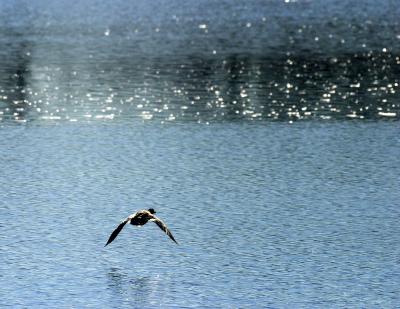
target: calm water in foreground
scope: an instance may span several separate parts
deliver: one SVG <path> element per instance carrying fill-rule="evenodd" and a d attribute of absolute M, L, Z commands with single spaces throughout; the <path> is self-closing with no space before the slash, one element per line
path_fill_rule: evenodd
<path fill-rule="evenodd" d="M 227 308 L 252 307 L 288 308 L 367 307 L 393 308 L 400 306 L 400 227 L 400 195 L 399 122 L 301 122 L 292 124 L 280 123 L 223 123 L 208 125 L 193 123 L 167 125 L 143 123 L 97 122 L 82 123 L 4 125 L 0 131 L 1 174 L 0 179 L 0 263 L 1 305 L 13 307 L 133 308 L 168 307 L 223 307 Z M 135 209 L 156 207 L 160 217 L 169 225 L 180 245 L 175 245 L 153 224 L 137 229 L 129 225 L 109 247 L 103 247 L 110 233 L 120 221 Z"/>

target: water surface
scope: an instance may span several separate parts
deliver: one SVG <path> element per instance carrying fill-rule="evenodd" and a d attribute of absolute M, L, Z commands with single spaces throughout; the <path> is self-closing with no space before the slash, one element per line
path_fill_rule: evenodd
<path fill-rule="evenodd" d="M 328 124 L 234 124 L 208 125 L 188 124 L 171 126 L 104 124 L 7 126 L 0 131 L 2 164 L 1 185 L 1 258 L 2 304 L 14 307 L 52 306 L 93 307 L 255 307 L 395 307 L 399 305 L 399 202 L 399 123 L 366 123 L 347 122 Z M 129 226 L 109 247 L 103 247 L 110 233 L 123 218 L 134 210 L 155 206 L 159 215 L 170 227 L 180 245 L 175 245 L 154 224 L 138 229 Z"/>
<path fill-rule="evenodd" d="M 80 1 L 76 3 L 47 1 L 0 0 L 0 283 L 0 307 L 31 308 L 400 308 L 400 222 L 399 53 L 400 49 L 399 6 L 392 1 L 208 1 Z M 181 245 L 177 246 L 153 224 L 141 228 L 127 227 L 110 246 L 103 247 L 118 222 L 137 209 L 154 207 Z"/>
<path fill-rule="evenodd" d="M 224 120 L 269 121 L 325 120 L 336 119 L 388 120 L 399 119 L 400 9 L 393 1 L 358 1 L 356 5 L 351 1 L 209 1 L 138 1 L 134 2 L 86 0 L 73 4 L 66 2 L 13 0 L 0 2 L 0 41 L 3 47 L 0 53 L 0 121 L 79 121 L 91 119 L 110 120 L 120 118 L 131 120 L 220 122 Z"/>

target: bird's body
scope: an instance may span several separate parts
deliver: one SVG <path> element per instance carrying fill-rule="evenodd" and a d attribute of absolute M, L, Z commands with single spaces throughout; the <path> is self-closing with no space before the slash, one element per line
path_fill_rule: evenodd
<path fill-rule="evenodd" d="M 147 210 L 141 210 L 129 216 L 121 222 L 117 228 L 113 231 L 108 240 L 105 246 L 111 243 L 117 236 L 123 228 L 127 223 L 138 226 L 144 226 L 148 221 L 152 221 L 156 223 L 174 242 L 178 244 L 174 238 L 172 234 L 165 224 L 158 217 L 154 215 L 156 213 L 154 209 L 151 208 Z"/>
<path fill-rule="evenodd" d="M 152 213 L 151 213 L 147 210 L 141 210 L 128 217 L 129 219 L 130 217 L 130 224 L 138 226 L 141 226 L 145 224 L 154 217 Z"/>

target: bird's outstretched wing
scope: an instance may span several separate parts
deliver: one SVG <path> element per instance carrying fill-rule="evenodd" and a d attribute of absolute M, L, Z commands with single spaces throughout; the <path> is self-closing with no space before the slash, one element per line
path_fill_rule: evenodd
<path fill-rule="evenodd" d="M 117 228 L 113 231 L 108 240 L 106 244 L 104 245 L 106 246 L 112 242 L 117 236 L 123 228 L 127 222 L 131 219 L 131 216 L 130 216 L 127 218 L 119 224 Z"/>
<path fill-rule="evenodd" d="M 151 216 L 154 218 L 150 219 L 150 220 L 156 223 L 158 227 L 162 230 L 177 244 L 179 243 L 174 239 L 174 238 L 171 232 L 167 227 L 165 223 L 160 219 L 154 215 Z"/>

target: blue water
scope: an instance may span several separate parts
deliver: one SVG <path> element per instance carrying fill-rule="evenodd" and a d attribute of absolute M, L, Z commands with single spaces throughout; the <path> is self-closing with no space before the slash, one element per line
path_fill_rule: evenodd
<path fill-rule="evenodd" d="M 25 308 L 400 308 L 400 149 L 399 6 L 392 1 L 256 1 L 118 1 L 83 0 L 76 3 L 57 1 L 0 0 L 0 201 L 0 307 Z M 176 245 L 152 222 L 141 228 L 127 226 L 111 245 L 103 247 L 111 233 L 121 220 L 136 210 L 153 207 L 180 244 Z"/>
<path fill-rule="evenodd" d="M 326 124 L 312 123 L 286 124 L 277 123 L 267 124 L 170 125 L 84 124 L 8 126 L 0 131 L 2 165 L 1 182 L 0 268 L 2 293 L 1 304 L 13 307 L 90 307 L 94 308 L 205 307 L 270 307 L 274 308 L 313 307 L 370 307 L 393 308 L 400 305 L 399 290 L 400 194 L 399 123 L 365 123 L 347 122 Z M 154 206 L 181 245 L 175 245 L 154 224 L 141 228 L 127 227 L 111 245 L 103 247 L 110 233 L 123 218 L 135 210 Z"/>
<path fill-rule="evenodd" d="M 116 0 L 111 3 L 99 0 L 83 0 L 73 4 L 68 1 L 48 1 L 0 0 L 0 121 L 85 121 L 93 119 L 107 120 L 121 118 L 127 120 L 216 122 L 228 120 L 265 121 L 329 120 L 333 119 L 400 120 L 400 57 L 400 6 L 390 0 L 372 1 L 332 1 L 285 0 L 217 1 L 210 0 L 192 1 L 174 0 L 134 1 Z"/>

